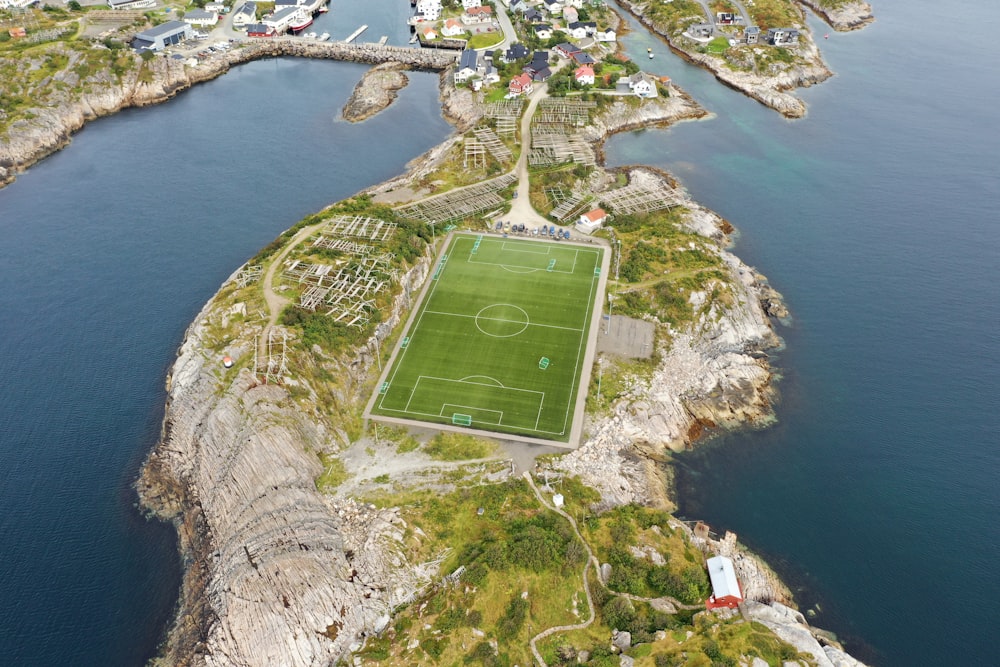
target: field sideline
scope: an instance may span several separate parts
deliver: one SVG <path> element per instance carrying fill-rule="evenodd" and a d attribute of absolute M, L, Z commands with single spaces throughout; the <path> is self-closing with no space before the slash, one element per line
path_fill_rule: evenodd
<path fill-rule="evenodd" d="M 400 422 L 428 422 L 459 429 L 508 435 L 520 439 L 576 444 L 582 424 L 582 413 L 609 260 L 603 245 L 456 233 L 447 240 L 402 335 L 369 402 L 365 416 Z"/>

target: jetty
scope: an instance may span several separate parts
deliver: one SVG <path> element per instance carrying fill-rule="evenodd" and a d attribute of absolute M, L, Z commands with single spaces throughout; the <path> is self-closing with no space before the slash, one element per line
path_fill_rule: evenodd
<path fill-rule="evenodd" d="M 368 25 L 366 24 L 361 26 L 343 41 L 348 44 L 352 42 L 365 31 L 368 29 Z"/>

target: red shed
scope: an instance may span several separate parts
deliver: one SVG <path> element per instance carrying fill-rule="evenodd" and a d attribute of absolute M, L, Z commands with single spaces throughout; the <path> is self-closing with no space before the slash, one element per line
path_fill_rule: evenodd
<path fill-rule="evenodd" d="M 706 602 L 706 608 L 711 609 L 723 607 L 736 608 L 743 599 L 742 589 L 737 579 L 732 561 L 728 557 L 717 556 L 707 560 L 707 567 L 713 590 L 713 594 Z"/>

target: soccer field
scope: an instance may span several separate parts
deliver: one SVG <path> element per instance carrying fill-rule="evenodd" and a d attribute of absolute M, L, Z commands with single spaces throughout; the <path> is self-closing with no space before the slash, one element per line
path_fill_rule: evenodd
<path fill-rule="evenodd" d="M 396 350 L 388 371 L 377 386 L 370 414 L 567 442 L 570 436 L 596 300 L 599 296 L 603 248 L 559 242 L 454 234 L 432 270 L 429 285 Z"/>

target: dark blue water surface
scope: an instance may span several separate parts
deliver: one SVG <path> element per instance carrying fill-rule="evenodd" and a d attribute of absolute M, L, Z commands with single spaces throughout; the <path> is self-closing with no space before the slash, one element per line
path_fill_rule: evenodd
<path fill-rule="evenodd" d="M 936 49 L 943 25 L 966 5 L 919 0 L 905 3 L 874 3 L 879 21 L 860 33 L 839 35 L 813 21 L 835 78 L 802 93 L 809 104 L 808 118 L 791 122 L 714 82 L 710 75 L 684 64 L 642 32 L 626 39 L 634 58 L 655 47 L 655 70 L 669 75 L 717 115 L 715 119 L 613 138 L 607 148 L 609 164 L 656 164 L 677 173 L 696 199 L 720 212 L 742 230 L 736 253 L 763 271 L 787 298 L 795 324 L 782 332 L 788 347 L 775 362 L 783 371 L 777 427 L 755 433 L 730 435 L 677 460 L 681 513 L 739 533 L 741 539 L 769 557 L 797 588 L 803 605 L 821 604 L 815 623 L 838 631 L 857 654 L 881 665 L 998 664 L 992 638 L 1000 615 L 988 600 L 1000 599 L 1000 579 L 994 562 L 1000 546 L 1000 447 L 1000 334 L 1000 214 L 1000 100 L 995 15 L 970 23 L 967 38 Z"/>
<path fill-rule="evenodd" d="M 639 30 L 627 39 L 628 48 L 656 71 L 668 74 L 717 115 L 710 120 L 616 137 L 606 147 L 610 164 L 651 163 L 674 171 L 697 199 L 721 212 L 743 232 L 736 250 L 784 292 L 795 319 L 777 363 L 783 373 L 778 425 L 766 431 L 728 436 L 678 460 L 682 513 L 731 530 L 770 559 L 798 590 L 802 604 L 822 607 L 816 623 L 840 632 L 853 652 L 883 665 L 993 664 L 1000 579 L 993 564 L 1000 542 L 998 485 L 1000 258 L 1000 183 L 1000 87 L 996 86 L 996 15 L 953 1 L 876 4 L 879 22 L 858 34 L 832 34 L 821 44 L 836 77 L 802 94 L 811 106 L 808 118 L 790 122 L 684 64 Z M 162 420 L 163 381 L 186 326 L 223 280 L 247 258 L 306 213 L 401 171 L 406 161 L 446 136 L 431 75 L 414 75 L 394 107 L 359 126 L 334 120 L 363 67 L 281 59 L 249 64 L 156 108 L 126 112 L 89 125 L 68 149 L 46 160 L 0 193 L 0 597 L 0 663 L 24 665 L 138 665 L 151 655 L 173 610 L 180 576 L 171 528 L 141 519 L 130 486 Z M 363 38 L 401 43 L 406 34 L 335 1 L 346 18 L 331 31 L 342 38 L 364 22 L 373 26 Z M 652 64 L 643 58 L 647 45 L 658 51 Z"/>
<path fill-rule="evenodd" d="M 390 109 L 358 126 L 336 119 L 365 67 L 342 63 L 280 59 L 248 64 L 157 107 L 126 112 L 88 125 L 69 148 L 41 162 L 0 194 L 0 506 L 0 663 L 11 665 L 139 665 L 151 655 L 173 611 L 179 584 L 179 565 L 171 526 L 145 521 L 136 510 L 132 484 L 141 461 L 158 436 L 165 396 L 163 382 L 183 333 L 200 308 L 234 269 L 303 215 L 403 171 L 405 162 L 441 141 L 451 129 L 441 117 L 434 74 L 410 74 L 410 85 Z"/>

